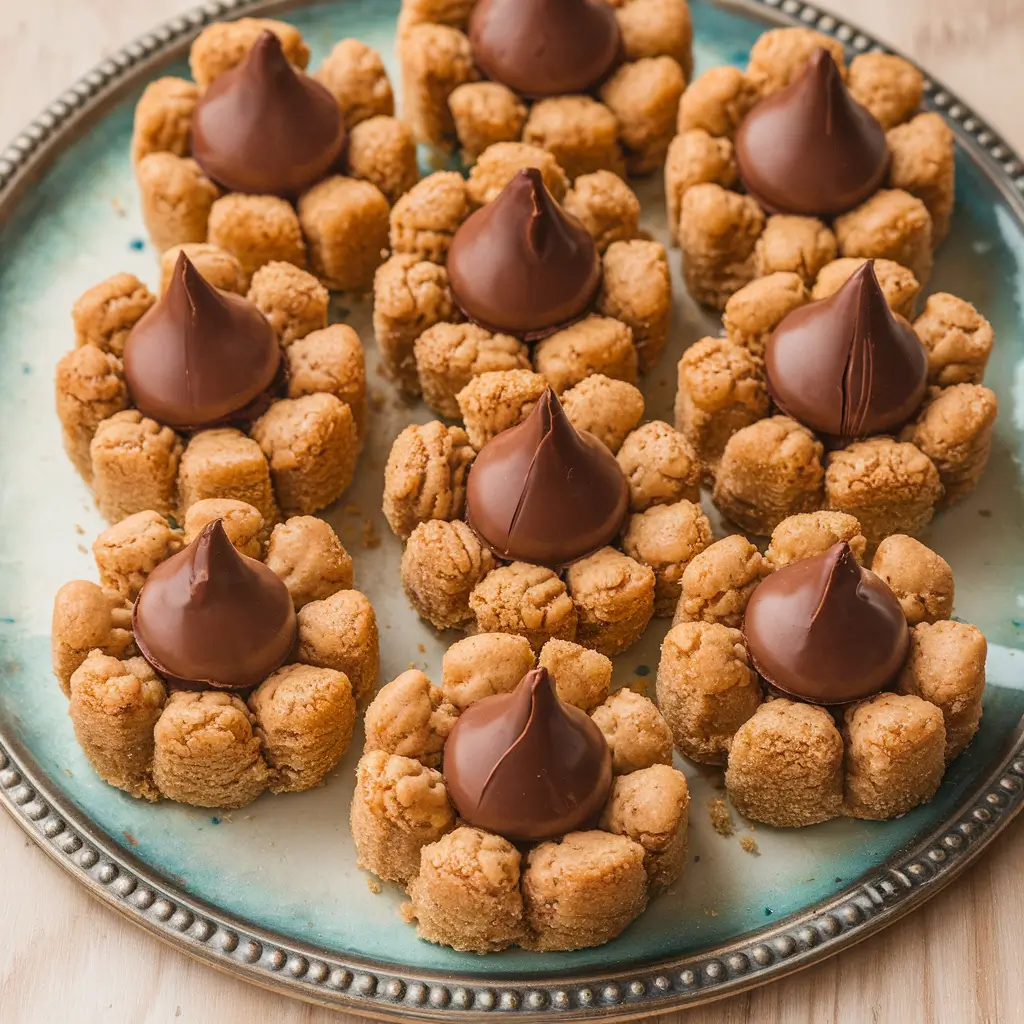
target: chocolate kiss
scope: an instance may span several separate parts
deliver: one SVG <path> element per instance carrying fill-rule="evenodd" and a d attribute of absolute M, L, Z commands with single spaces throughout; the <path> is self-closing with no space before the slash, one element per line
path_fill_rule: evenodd
<path fill-rule="evenodd" d="M 927 361 L 925 350 L 908 322 L 891 310 L 878 283 L 872 261 L 864 262 L 834 295 L 794 310 L 779 323 L 766 345 L 765 364 L 768 389 L 777 405 L 787 414 L 812 429 L 844 441 L 891 430 L 906 422 L 920 406 L 926 389 Z"/>
<path fill-rule="evenodd" d="M 882 125 L 862 106 L 852 98 L 830 53 L 821 47 L 812 54 L 803 73 L 789 85 L 758 103 L 742 121 L 734 143 L 740 177 L 748 192 L 770 213 L 785 213 L 830 218 L 853 208 L 871 195 L 884 182 L 890 155 Z"/>
<path fill-rule="evenodd" d="M 743 630 L 753 666 L 768 683 L 782 691 L 817 704 L 835 704 L 865 698 L 885 688 L 900 671 L 909 647 L 909 629 L 900 605 L 888 586 L 876 575 L 860 566 L 844 541 L 830 547 L 824 554 L 792 563 L 768 576 L 754 591 L 747 605 Z"/>
<path fill-rule="evenodd" d="M 473 60 L 486 77 L 530 98 L 585 92 L 600 82 L 621 57 L 621 35 L 613 7 L 604 0 L 479 0 L 468 22 Z"/>
<path fill-rule="evenodd" d="M 218 76 L 202 95 L 192 115 L 192 155 L 210 178 L 230 191 L 293 197 L 323 178 L 337 165 L 345 144 L 345 125 L 337 100 L 324 86 L 289 65 L 277 35 L 267 30 L 259 36 L 242 63 Z"/>
<path fill-rule="evenodd" d="M 166 680 L 183 686 L 241 690 L 256 686 L 282 665 L 292 650 L 298 628 L 293 602 L 282 580 L 262 562 L 240 554 L 230 542 L 219 519 L 207 524 L 191 544 L 161 564 L 149 575 L 132 610 L 135 641 L 144 657 Z"/>
<path fill-rule="evenodd" d="M 600 283 L 601 265 L 592 237 L 576 218 L 566 213 L 553 198 L 536 168 L 525 168 L 514 177 L 494 201 L 472 214 L 457 231 L 451 245 L 447 263 L 452 295 L 460 309 L 472 321 L 488 329 L 534 340 L 550 334 L 581 317 L 593 303 Z"/>
<path fill-rule="evenodd" d="M 245 425 L 261 415 L 272 397 L 267 394 L 281 370 L 281 348 L 271 326 L 259 309 L 245 298 L 219 290 L 207 283 L 184 254 L 179 254 L 167 291 L 133 328 L 124 347 L 124 374 L 133 405 L 150 418 L 175 429 L 192 430 L 227 423 Z"/>
<path fill-rule="evenodd" d="M 569 564 L 607 545 L 617 536 L 628 512 L 628 484 L 614 456 L 595 436 L 574 429 L 553 391 L 549 387 L 523 422 L 500 433 L 484 446 L 474 461 L 467 483 L 467 519 L 474 530 L 501 559 L 529 562 L 554 568 Z"/>
<path fill-rule="evenodd" d="M 443 772 L 450 797 L 460 816 L 472 825 L 514 841 L 537 842 L 593 825 L 604 807 L 611 785 L 611 755 L 603 734 L 586 713 L 558 699 L 547 668 L 532 669 L 511 693 L 490 696 L 471 705 L 460 717 L 448 738 L 443 753 Z"/>

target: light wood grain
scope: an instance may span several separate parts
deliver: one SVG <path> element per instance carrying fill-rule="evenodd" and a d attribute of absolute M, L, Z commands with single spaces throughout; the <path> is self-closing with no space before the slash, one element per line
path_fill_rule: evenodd
<path fill-rule="evenodd" d="M 1013 824 L 994 851 L 918 913 L 842 955 L 789 979 L 708 1007 L 660 1018 L 661 1024 L 863 1024 L 1010 1024 L 1024 1019 L 1024 973 L 1019 966 L 1024 905 L 1024 817 Z M 356 1018 L 334 1014 L 255 989 L 190 961 L 94 902 L 27 840 L 7 816 L 0 814 L 0 1016 L 2 1024 L 129 1022 L 139 1024 L 354 1022 Z M 911 54 L 991 121 L 1019 151 L 1024 150 L 1020 55 L 1024 48 L 1024 0 L 834 0 L 820 4 Z M 193 3 L 185 0 L 0 0 L 0 140 L 6 141 L 70 81 L 127 40 Z"/>

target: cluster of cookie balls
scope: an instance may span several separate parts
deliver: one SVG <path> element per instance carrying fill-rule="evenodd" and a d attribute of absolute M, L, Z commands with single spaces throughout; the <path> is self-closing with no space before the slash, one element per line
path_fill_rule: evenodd
<path fill-rule="evenodd" d="M 809 289 L 822 269 L 836 257 L 888 259 L 910 270 L 923 285 L 930 274 L 934 249 L 947 234 L 954 201 L 954 148 L 952 132 L 938 113 L 918 113 L 924 86 L 922 73 L 898 56 L 874 52 L 857 55 L 847 68 L 841 41 L 804 27 L 766 31 L 752 47 L 746 71 L 730 66 L 711 68 L 690 83 L 678 106 L 678 134 L 672 142 L 664 171 L 670 232 L 680 246 L 688 291 L 700 302 L 721 310 L 733 294 L 752 280 L 782 271 L 796 273 Z"/>
<path fill-rule="evenodd" d="M 701 585 L 686 588 L 663 647 L 657 678 L 657 700 L 679 751 L 696 762 L 725 765 L 725 785 L 734 807 L 750 819 L 781 827 L 804 826 L 839 816 L 887 820 L 933 797 L 948 763 L 967 747 L 979 727 L 985 683 L 986 640 L 977 627 L 952 619 L 954 580 L 947 562 L 917 540 L 900 534 L 888 537 L 875 549 L 870 572 L 859 565 L 869 548 L 856 518 L 845 513 L 822 511 L 791 516 L 778 525 L 764 554 L 738 534 L 712 544 L 692 561 L 685 574 Z"/>
<path fill-rule="evenodd" d="M 692 71 L 692 24 L 686 0 L 614 0 L 610 3 L 587 0 L 403 0 L 399 18 L 397 54 L 401 65 L 403 112 L 419 141 L 446 151 L 458 149 L 467 166 L 492 144 L 522 141 L 549 150 L 573 177 L 603 169 L 619 174 L 647 174 L 661 168 L 673 133 L 678 103 Z"/>
<path fill-rule="evenodd" d="M 441 686 L 435 686 L 421 671 L 407 671 L 381 689 L 364 715 L 366 738 L 351 808 L 351 827 L 361 867 L 405 887 L 410 900 L 404 909 L 423 939 L 482 954 L 516 945 L 538 950 L 570 950 L 600 944 L 614 938 L 645 909 L 649 897 L 676 882 L 686 861 L 689 793 L 684 775 L 671 766 L 673 736 L 652 701 L 628 688 L 609 694 L 613 664 L 606 656 L 567 640 L 549 639 L 537 655 L 524 637 L 497 632 L 471 636 L 450 646 L 443 659 Z"/>
<path fill-rule="evenodd" d="M 267 263 L 282 262 L 306 269 L 334 290 L 368 289 L 387 243 L 389 208 L 419 178 L 415 142 L 409 126 L 394 117 L 393 91 L 379 53 L 354 38 L 341 40 L 312 77 L 304 72 L 311 52 L 297 28 L 271 19 L 243 18 L 209 25 L 196 38 L 189 53 L 193 81 L 165 76 L 149 85 L 136 108 L 132 152 L 145 223 L 158 252 L 183 244 L 209 243 L 235 256 L 248 278 Z"/>
<path fill-rule="evenodd" d="M 150 800 L 165 798 L 201 807 L 238 808 L 264 792 L 302 791 L 322 783 L 338 763 L 351 741 L 358 705 L 373 692 L 379 669 L 378 630 L 371 603 L 353 587 L 353 562 L 330 526 L 320 519 L 300 515 L 271 527 L 255 507 L 232 499 L 204 499 L 188 508 L 182 530 L 153 509 L 133 514 L 101 533 L 92 546 L 101 582 L 69 581 L 55 595 L 52 627 L 53 668 L 68 704 L 77 740 L 100 778 L 134 796 Z"/>
<path fill-rule="evenodd" d="M 366 427 L 366 369 L 363 345 L 355 331 L 343 324 L 328 325 L 329 291 L 312 276 L 289 263 L 268 262 L 249 279 L 234 256 L 209 244 L 172 249 L 163 255 L 160 298 L 131 274 L 119 274 L 87 290 L 72 310 L 77 345 L 56 365 L 56 403 L 65 450 L 94 494 L 101 513 L 110 523 L 144 510 L 177 515 L 205 498 L 235 498 L 257 507 L 267 522 L 318 511 L 338 498 L 353 478 Z"/>

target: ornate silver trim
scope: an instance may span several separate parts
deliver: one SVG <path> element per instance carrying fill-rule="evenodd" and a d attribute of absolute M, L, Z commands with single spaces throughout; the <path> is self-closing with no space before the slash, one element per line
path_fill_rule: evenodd
<path fill-rule="evenodd" d="M 743 991 L 820 961 L 910 912 L 964 870 L 1011 820 L 1024 803 L 1024 726 L 1018 726 L 1010 752 L 958 811 L 923 842 L 891 859 L 829 901 L 738 941 L 695 956 L 585 976 L 558 976 L 513 980 L 398 970 L 385 963 L 334 956 L 263 930 L 190 897 L 121 849 L 32 771 L 33 758 L 14 735 L 0 734 L 0 802 L 34 841 L 93 894 L 157 936 L 198 959 L 260 985 L 311 1001 L 391 1020 L 477 1018 L 492 1014 L 529 1022 L 543 1018 L 620 1020 L 657 1014 Z M 24 190 L 71 140 L 155 65 L 183 52 L 196 33 L 209 21 L 300 6 L 309 0 L 215 0 L 148 33 L 100 64 L 61 95 L 0 154 L 0 221 L 10 215 Z M 979 164 L 1024 222 L 1024 164 L 997 132 L 939 82 L 927 79 L 925 104 L 947 118 L 966 152 Z M 798 0 L 718 0 L 767 21 L 812 26 L 839 39 L 853 52 L 891 51 L 858 29 Z"/>

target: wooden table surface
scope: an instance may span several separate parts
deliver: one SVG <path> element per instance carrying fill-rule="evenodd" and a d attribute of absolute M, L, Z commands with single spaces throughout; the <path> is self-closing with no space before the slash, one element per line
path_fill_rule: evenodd
<path fill-rule="evenodd" d="M 0 814 L 0 1017 L 2 1024 L 125 1022 L 136 1024 L 355 1022 L 354 1017 L 335 1014 L 262 991 L 198 965 L 94 902 L 24 836 L 6 815 Z M 845 1024 L 989 1024 L 1024 1020 L 1024 971 L 1020 969 L 1021 923 L 1024 919 L 1024 815 L 980 862 L 919 912 L 842 955 L 779 983 L 686 1013 L 659 1018 L 661 1024 L 841 1022 Z M 998 127 L 1019 152 L 1024 152 L 1021 52 L 1024 48 L 1024 0 L 822 0 L 819 5 L 851 20 L 914 57 Z M 101 58 L 160 20 L 193 6 L 191 0 L 1 0 L 0 5 L 0 141 L 6 142 L 49 100 Z"/>

